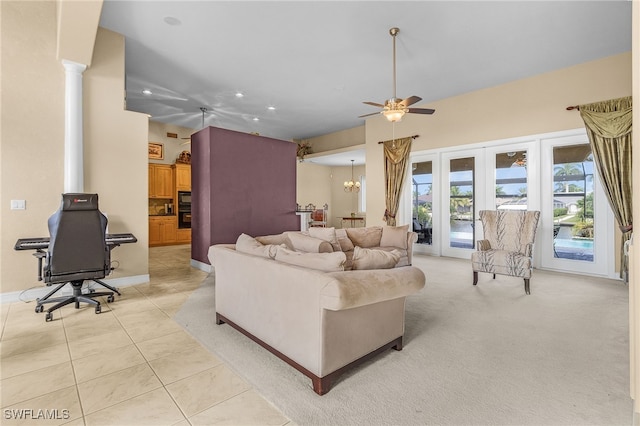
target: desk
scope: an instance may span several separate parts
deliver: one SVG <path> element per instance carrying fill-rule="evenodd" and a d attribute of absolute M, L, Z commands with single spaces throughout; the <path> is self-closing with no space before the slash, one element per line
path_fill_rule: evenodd
<path fill-rule="evenodd" d="M 341 223 L 342 228 L 348 227 L 352 228 L 357 227 L 364 227 L 365 225 L 365 217 L 349 216 L 351 217 L 340 217 Z M 345 226 L 345 225 L 349 225 L 350 226 Z"/>

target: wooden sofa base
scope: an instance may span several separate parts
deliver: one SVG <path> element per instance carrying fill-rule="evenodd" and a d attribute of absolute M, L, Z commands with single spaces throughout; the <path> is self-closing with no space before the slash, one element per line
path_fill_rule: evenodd
<path fill-rule="evenodd" d="M 347 370 L 358 365 L 391 348 L 399 351 L 402 350 L 402 343 L 403 337 L 401 336 L 373 351 L 329 374 L 323 377 L 319 377 L 274 348 L 218 313 L 216 313 L 216 324 L 220 325 L 226 323 L 252 340 L 312 380 L 313 389 L 319 396 L 328 393 L 336 379 Z"/>

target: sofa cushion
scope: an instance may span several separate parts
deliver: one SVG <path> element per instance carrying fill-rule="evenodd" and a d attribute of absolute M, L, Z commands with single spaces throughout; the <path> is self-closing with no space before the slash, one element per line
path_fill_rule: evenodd
<path fill-rule="evenodd" d="M 384 226 L 382 229 L 382 234 L 379 246 L 390 247 L 396 247 L 402 249 L 407 249 L 407 236 L 409 225 L 405 225 L 401 226 Z"/>
<path fill-rule="evenodd" d="M 279 234 L 270 235 L 262 236 L 256 236 L 255 239 L 259 242 L 265 245 L 273 244 L 274 245 L 288 244 L 287 236 L 284 232 Z"/>
<path fill-rule="evenodd" d="M 355 246 L 358 246 L 364 248 L 379 247 L 382 235 L 382 226 L 370 226 L 372 227 L 354 228 L 347 228 L 346 232 L 349 238 Z"/>
<path fill-rule="evenodd" d="M 345 254 L 342 252 L 316 253 L 307 253 L 294 251 L 290 250 L 283 246 L 278 246 L 276 253 L 275 260 L 285 263 L 316 270 L 328 272 L 343 271 L 346 258 Z"/>
<path fill-rule="evenodd" d="M 400 249 L 399 249 L 395 247 L 376 247 L 377 250 L 387 251 L 388 252 L 395 251 L 399 253 L 400 257 L 399 261 L 396 265 L 396 267 L 406 266 L 409 265 L 408 258 L 408 250 Z"/>
<path fill-rule="evenodd" d="M 352 265 L 352 269 L 357 270 L 380 269 L 387 269 L 394 268 L 398 262 L 401 256 L 400 252 L 396 250 L 387 251 L 383 250 L 363 248 L 358 246 L 355 246 L 353 254 Z"/>
<path fill-rule="evenodd" d="M 294 250 L 310 253 L 330 253 L 334 251 L 332 245 L 328 242 L 321 239 L 312 237 L 308 235 L 305 235 L 299 232 L 286 232 L 288 242 L 286 245 Z"/>
<path fill-rule="evenodd" d="M 319 227 L 309 227 L 308 232 L 309 236 L 323 240 L 328 242 L 332 245 L 333 251 L 342 251 L 341 247 L 339 243 L 336 235 L 336 231 L 334 227 L 329 228 Z"/>
<path fill-rule="evenodd" d="M 242 233 L 238 238 L 235 246 L 237 251 L 258 256 L 269 258 L 275 258 L 278 245 L 270 244 L 264 245 L 258 241 L 254 238 L 246 234 Z"/>
<path fill-rule="evenodd" d="M 353 242 L 350 240 L 346 232 L 346 229 L 342 228 L 340 228 L 335 230 L 336 234 L 340 247 L 343 252 L 348 252 L 353 250 L 354 248 Z"/>

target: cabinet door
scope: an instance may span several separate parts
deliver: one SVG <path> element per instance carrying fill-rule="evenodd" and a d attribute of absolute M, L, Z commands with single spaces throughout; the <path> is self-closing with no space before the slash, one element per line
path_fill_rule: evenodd
<path fill-rule="evenodd" d="M 163 239 L 163 243 L 175 243 L 177 240 L 177 219 L 174 217 L 170 218 L 164 218 L 163 223 L 162 235 Z"/>
<path fill-rule="evenodd" d="M 160 219 L 154 218 L 149 218 L 149 244 L 150 246 L 154 245 L 158 245 L 162 243 L 162 231 L 161 233 L 162 223 Z"/>
<path fill-rule="evenodd" d="M 176 188 L 179 190 L 191 191 L 191 165 L 176 165 L 175 172 L 176 170 Z"/>
<path fill-rule="evenodd" d="M 170 166 L 159 165 L 161 166 L 155 166 L 155 193 L 156 197 L 161 198 L 173 198 L 173 179 L 172 170 Z"/>
<path fill-rule="evenodd" d="M 155 186 L 155 169 L 154 165 L 150 164 L 148 166 L 148 194 L 149 198 L 154 198 L 156 193 Z"/>
<path fill-rule="evenodd" d="M 177 232 L 177 242 L 190 243 L 191 241 L 191 229 L 178 229 Z"/>

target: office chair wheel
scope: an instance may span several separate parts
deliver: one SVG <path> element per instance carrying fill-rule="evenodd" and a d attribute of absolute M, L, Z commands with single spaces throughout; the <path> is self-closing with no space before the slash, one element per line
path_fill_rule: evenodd
<path fill-rule="evenodd" d="M 43 305 L 39 305 L 35 307 L 35 311 L 36 313 L 40 313 L 43 312 L 43 307 L 44 309 Z"/>
<path fill-rule="evenodd" d="M 102 313 L 101 312 L 101 305 L 96 305 L 95 309 L 95 313 L 98 314 Z"/>
<path fill-rule="evenodd" d="M 53 314 L 51 312 L 47 312 L 45 318 L 46 322 L 49 322 L 53 320 Z"/>
<path fill-rule="evenodd" d="M 113 295 L 109 295 L 107 298 L 107 302 L 110 303 L 114 302 L 114 297 Z"/>

